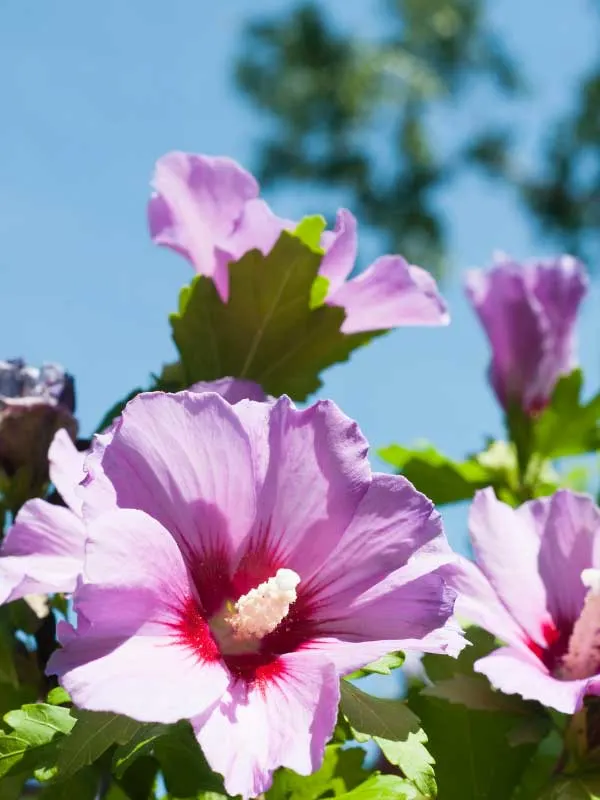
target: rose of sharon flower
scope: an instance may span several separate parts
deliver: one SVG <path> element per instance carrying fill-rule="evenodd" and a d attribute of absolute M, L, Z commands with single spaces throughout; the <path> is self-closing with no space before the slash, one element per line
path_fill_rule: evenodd
<path fill-rule="evenodd" d="M 7 534 L 0 548 L 0 604 L 35 594 L 71 593 L 75 588 L 77 580 L 82 571 L 85 543 L 85 527 L 82 517 L 82 504 L 79 485 L 85 478 L 83 466 L 85 455 L 77 451 L 66 431 L 61 429 L 56 433 L 49 450 L 50 478 L 66 504 L 67 508 L 38 499 L 25 503 Z M 248 398 L 265 401 L 266 397 L 259 385 L 251 381 L 233 379 L 229 377 L 215 381 L 196 383 L 189 390 L 197 392 L 214 391 L 231 403 Z"/>
<path fill-rule="evenodd" d="M 26 466 L 32 470 L 32 488 L 36 488 L 48 478 L 47 452 L 55 432 L 60 428 L 66 428 L 73 439 L 77 432 L 77 423 L 73 415 L 75 403 L 74 380 L 58 364 L 44 364 L 41 369 L 27 366 L 21 358 L 0 362 L 0 468 L 11 477 L 20 468 Z"/>
<path fill-rule="evenodd" d="M 572 713 L 579 709 L 586 694 L 600 694 L 600 511 L 591 498 L 565 490 L 558 491 L 553 496 L 528 502 L 516 510 L 497 500 L 492 488 L 476 493 L 470 513 L 469 526 L 476 564 L 464 560 L 462 573 L 455 584 L 460 591 L 455 608 L 458 614 L 492 633 L 506 645 L 475 663 L 475 669 L 488 677 L 492 685 L 506 693 L 515 693 L 566 713 Z"/>
<path fill-rule="evenodd" d="M 259 195 L 259 185 L 253 176 L 230 158 L 205 156 L 172 151 L 157 161 L 153 182 L 154 191 L 149 204 L 149 225 L 153 241 L 176 251 L 188 259 L 199 273 L 212 278 L 223 301 L 227 301 L 229 290 L 229 263 L 239 259 L 250 250 L 257 249 L 266 255 L 270 252 L 283 230 L 294 230 L 296 223 L 275 216 Z M 321 244 L 325 251 L 319 273 L 329 281 L 326 303 L 345 308 L 346 316 L 341 331 L 346 334 L 391 328 L 403 325 L 441 325 L 449 322 L 446 306 L 431 275 L 421 268 L 410 265 L 400 256 L 383 256 L 357 277 L 346 281 L 356 262 L 357 245 L 356 220 L 348 210 L 338 210 L 334 231 L 324 232 Z"/>
<path fill-rule="evenodd" d="M 446 625 L 453 611 L 455 591 L 448 584 L 456 568 L 433 504 L 402 477 L 370 473 L 367 445 L 356 424 L 343 415 L 333 403 L 323 400 L 300 412 L 286 396 L 270 404 L 244 400 L 232 406 L 215 393 L 141 394 L 130 402 L 111 431 L 96 437 L 86 462 L 87 477 L 81 488 L 87 531 L 84 578 L 73 596 L 78 622 L 76 630 L 65 623 L 58 629 L 62 647 L 48 664 L 79 707 L 126 714 L 138 720 L 168 723 L 189 718 L 211 767 L 223 774 L 228 793 L 251 798 L 269 787 L 274 769 L 284 765 L 305 776 L 318 768 L 335 725 L 339 698 L 339 677 L 397 648 L 457 653 L 463 643 L 460 632 Z"/>
<path fill-rule="evenodd" d="M 490 369 L 491 382 L 499 401 L 506 410 L 514 403 L 521 407 L 526 414 L 534 414 L 547 404 L 559 378 L 576 367 L 574 330 L 578 309 L 587 289 L 587 280 L 583 265 L 573 257 L 566 255 L 550 260 L 542 260 L 519 264 L 502 255 L 490 270 L 473 270 L 468 273 L 466 281 L 467 294 L 485 329 L 492 347 L 492 359 Z"/>

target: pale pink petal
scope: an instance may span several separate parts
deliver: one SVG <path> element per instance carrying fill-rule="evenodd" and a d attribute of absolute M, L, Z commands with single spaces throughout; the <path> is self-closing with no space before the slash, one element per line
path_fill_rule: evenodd
<path fill-rule="evenodd" d="M 449 559 L 453 557 L 443 533 L 440 516 L 429 499 L 422 494 L 404 477 L 375 473 L 367 491 L 360 503 L 353 518 L 338 544 L 324 563 L 318 564 L 314 575 L 306 578 L 312 590 L 319 593 L 320 597 L 342 594 L 342 604 L 364 591 L 406 563 L 419 550 L 427 546 L 428 551 L 443 550 Z"/>
<path fill-rule="evenodd" d="M 233 683 L 227 695 L 215 709 L 192 721 L 200 744 L 211 767 L 224 775 L 227 792 L 231 795 L 241 795 L 245 800 L 255 797 L 270 787 L 274 770 L 280 766 L 288 767 L 301 775 L 308 775 L 317 770 L 322 763 L 325 745 L 331 736 L 336 722 L 339 697 L 339 682 L 333 666 L 316 654 L 294 653 L 279 657 L 275 673 L 252 684 L 241 682 Z"/>
<path fill-rule="evenodd" d="M 375 261 L 371 266 L 354 279 L 345 283 L 327 298 L 327 303 L 345 308 L 346 316 L 341 331 L 346 334 L 387 329 L 405 325 L 445 325 L 449 320 L 447 309 L 434 281 L 424 270 L 411 266 L 401 256 L 383 256 Z"/>
<path fill-rule="evenodd" d="M 407 565 L 391 573 L 370 589 L 355 596 L 327 596 L 322 600 L 317 597 L 311 616 L 319 637 L 335 639 L 351 643 L 362 643 L 356 649 L 357 655 L 364 643 L 385 642 L 384 652 L 406 649 L 447 625 L 452 617 L 456 593 L 451 584 L 456 568 L 449 555 L 431 555 L 423 554 L 415 558 Z M 346 647 L 348 659 L 352 657 L 352 652 Z M 367 663 L 369 657 L 361 663 Z"/>
<path fill-rule="evenodd" d="M 37 499 L 26 502 L 7 534 L 0 551 L 0 603 L 9 602 L 29 594 L 41 594 L 72 591 L 83 566 L 85 530 L 79 518 L 71 510 Z"/>
<path fill-rule="evenodd" d="M 86 462 L 87 477 L 84 486 L 84 513 L 89 516 L 101 512 L 111 504 L 145 511 L 163 524 L 177 540 L 186 553 L 201 557 L 208 552 L 226 554 L 246 536 L 255 518 L 255 485 L 249 439 L 229 403 L 216 394 L 184 391 L 176 394 L 151 393 L 138 395 L 125 408 L 119 424 L 103 437 L 96 437 Z"/>
<path fill-rule="evenodd" d="M 351 520 L 362 497 L 368 489 L 370 473 L 367 457 L 367 444 L 357 425 L 344 415 L 329 401 L 320 401 L 302 411 L 297 410 L 285 396 L 265 411 L 256 412 L 252 420 L 260 426 L 268 413 L 269 454 L 267 467 L 264 458 L 255 456 L 255 462 L 265 471 L 264 482 L 257 504 L 257 523 L 249 540 L 239 555 L 251 557 L 258 552 L 268 553 L 267 561 L 295 570 L 302 577 L 311 573 L 335 547 Z M 264 448 L 264 431 L 249 434 L 254 445 Z M 251 418 L 242 403 L 232 408 L 235 412 L 245 416 L 245 421 L 250 422 Z"/>
<path fill-rule="evenodd" d="M 405 638 L 395 641 L 385 640 L 350 642 L 333 637 L 324 637 L 309 641 L 303 648 L 309 651 L 321 653 L 334 664 L 339 675 L 347 675 L 377 660 L 391 652 L 400 650 L 404 652 L 444 654 L 455 658 L 467 645 L 462 629 L 455 621 L 449 620 L 446 624 L 419 638 Z"/>
<path fill-rule="evenodd" d="M 526 635 L 523 630 L 509 613 L 496 592 L 486 577 L 474 563 L 463 557 L 458 556 L 458 563 L 459 569 L 453 579 L 453 584 L 458 593 L 455 608 L 457 616 L 488 631 L 504 642 L 515 646 L 524 645 Z"/>
<path fill-rule="evenodd" d="M 538 559 L 540 547 L 540 538 L 530 515 L 521 514 L 496 498 L 493 489 L 489 488 L 476 493 L 469 513 L 469 526 L 476 562 L 490 582 L 509 613 L 533 641 L 545 647 L 544 629 L 553 622 L 546 608 L 547 601 L 546 590 L 538 571 Z"/>
<path fill-rule="evenodd" d="M 234 260 L 240 259 L 245 253 L 257 249 L 266 256 L 271 251 L 283 230 L 293 231 L 296 226 L 294 222 L 276 216 L 264 200 L 256 198 L 247 202 L 233 232 L 227 241 L 227 250 L 232 256 Z"/>
<path fill-rule="evenodd" d="M 83 469 L 85 454 L 78 451 L 65 429 L 60 429 L 55 435 L 49 449 L 48 455 L 50 468 L 50 479 L 65 502 L 79 517 L 82 512 L 82 503 L 78 488 L 79 484 L 83 481 L 85 474 Z"/>
<path fill-rule="evenodd" d="M 335 227 L 333 231 L 327 231 L 323 233 L 321 243 L 325 250 L 325 254 L 322 260 L 318 273 L 329 281 L 328 292 L 329 296 L 344 284 L 345 280 L 352 270 L 356 261 L 357 249 L 357 226 L 355 217 L 346 209 L 341 209 L 337 211 Z"/>
<path fill-rule="evenodd" d="M 60 682 L 78 706 L 94 711 L 108 711 L 129 716 L 143 722 L 172 723 L 199 713 L 216 701 L 226 689 L 228 680 L 226 671 L 220 662 L 200 662 L 192 651 L 172 642 L 166 642 L 164 636 L 139 635 L 117 642 L 102 643 L 100 639 L 90 640 L 89 634 L 85 639 L 76 639 L 68 645 L 67 657 L 58 650 L 51 658 L 47 671 L 61 675 Z"/>
<path fill-rule="evenodd" d="M 244 399 L 248 399 L 259 402 L 267 401 L 267 397 L 259 384 L 249 380 L 239 379 L 229 377 L 225 377 L 214 381 L 206 381 L 198 382 L 189 387 L 189 391 L 198 392 L 214 392 L 220 395 L 232 405 L 237 403 Z"/>
<path fill-rule="evenodd" d="M 215 248 L 226 248 L 227 240 L 231 235 L 247 201 L 258 195 L 259 187 L 253 176 L 229 158 L 204 156 L 180 152 L 172 152 L 159 159 L 156 165 L 153 181 L 154 194 L 149 203 L 149 223 L 151 235 L 155 243 L 170 247 L 185 256 L 194 266 L 198 273 L 213 276 L 217 267 Z"/>
<path fill-rule="evenodd" d="M 539 572 L 546 587 L 548 609 L 556 622 L 574 623 L 580 615 L 587 591 L 581 579 L 582 571 L 592 566 L 600 566 L 595 560 L 595 554 L 600 544 L 600 510 L 590 497 L 565 490 L 560 490 L 550 497 L 534 502 L 546 510 L 545 524 L 542 531 L 539 561 Z"/>
<path fill-rule="evenodd" d="M 536 700 L 545 706 L 553 708 L 563 713 L 571 714 L 580 709 L 589 684 L 589 680 L 564 681 L 552 677 L 544 666 L 533 654 L 511 648 L 501 648 L 475 663 L 475 670 L 485 675 L 495 688 L 507 694 L 517 694 L 527 700 Z"/>
<path fill-rule="evenodd" d="M 75 609 L 85 622 L 77 632 L 65 628 L 59 635 L 64 649 L 54 652 L 48 666 L 48 673 L 60 675 L 62 684 L 79 707 L 125 714 L 141 721 L 172 722 L 200 713 L 216 701 L 227 687 L 228 675 L 220 659 L 206 658 L 180 640 L 177 628 L 181 608 L 193 590 L 183 558 L 172 536 L 156 521 L 142 511 L 119 509 L 102 515 L 90 523 L 85 568 L 86 579 L 93 582 L 79 587 L 75 596 Z"/>

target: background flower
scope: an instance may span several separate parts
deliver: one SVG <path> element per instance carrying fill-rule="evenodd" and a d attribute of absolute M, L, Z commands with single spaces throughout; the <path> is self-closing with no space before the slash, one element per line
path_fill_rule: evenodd
<path fill-rule="evenodd" d="M 457 613 L 494 634 L 507 645 L 475 663 L 475 669 L 486 675 L 495 687 L 507 693 L 516 693 L 566 713 L 572 713 L 579 709 L 586 694 L 600 694 L 600 641 L 597 622 L 600 605 L 600 582 L 592 580 L 596 570 L 600 576 L 600 510 L 589 497 L 562 489 L 550 497 L 528 502 L 516 510 L 497 500 L 491 488 L 477 493 L 471 508 L 469 526 L 476 564 L 460 559 L 463 569 L 455 581 L 459 594 L 456 605 Z"/>
<path fill-rule="evenodd" d="M 227 301 L 229 288 L 228 264 L 255 248 L 268 255 L 283 230 L 294 230 L 296 223 L 277 217 L 259 196 L 259 187 L 254 177 L 231 159 L 178 152 L 171 152 L 157 161 L 153 182 L 154 192 L 149 203 L 149 227 L 154 243 L 169 247 L 188 258 L 198 273 L 212 277 L 222 300 Z M 344 333 L 378 330 L 404 325 L 440 325 L 449 322 L 446 306 L 438 291 L 435 280 L 423 269 L 410 265 L 400 256 L 385 256 L 378 259 L 355 279 L 347 280 L 355 265 L 357 252 L 356 219 L 347 209 L 338 211 L 334 230 L 323 233 L 321 244 L 325 251 L 319 274 L 329 281 L 326 303 L 344 308 L 347 315 L 342 327 Z"/>
<path fill-rule="evenodd" d="M 469 272 L 466 281 L 467 294 L 487 333 L 492 349 L 490 378 L 498 399 L 506 410 L 513 401 L 527 413 L 535 413 L 546 405 L 560 376 L 568 373 L 576 366 L 574 329 L 579 306 L 587 290 L 587 280 L 583 265 L 571 256 L 564 255 L 555 259 L 535 261 L 519 264 L 504 256 L 499 256 L 491 270 L 473 270 Z"/>

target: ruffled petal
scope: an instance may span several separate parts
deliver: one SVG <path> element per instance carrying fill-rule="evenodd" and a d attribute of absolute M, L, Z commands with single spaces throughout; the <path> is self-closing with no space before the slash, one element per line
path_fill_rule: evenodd
<path fill-rule="evenodd" d="M 547 646 L 544 631 L 553 622 L 547 610 L 546 590 L 538 570 L 538 559 L 540 548 L 540 536 L 533 523 L 533 517 L 527 513 L 520 513 L 497 499 L 492 488 L 476 492 L 469 514 L 469 526 L 476 562 L 489 581 L 510 615 L 521 627 L 533 641 L 542 646 Z"/>
<path fill-rule="evenodd" d="M 338 543 L 369 486 L 370 470 L 367 458 L 367 444 L 357 425 L 344 415 L 329 401 L 320 401 L 302 411 L 297 410 L 286 396 L 272 405 L 250 409 L 242 403 L 234 407 L 234 411 L 244 417 L 245 423 L 259 425 L 261 430 L 249 432 L 253 446 L 261 449 L 262 455 L 255 455 L 256 472 L 264 474 L 264 480 L 257 504 L 257 522 L 251 536 L 240 552 L 240 562 L 256 562 L 259 554 L 264 554 L 263 563 L 294 569 L 302 578 L 311 574 Z M 268 423 L 268 461 L 264 458 L 265 438 L 265 419 Z"/>
<path fill-rule="evenodd" d="M 463 557 L 458 556 L 458 569 L 453 579 L 453 584 L 458 593 L 456 601 L 455 610 L 458 617 L 478 626 L 491 633 L 503 642 L 516 646 L 525 645 L 526 635 L 520 626 L 509 613 L 491 584 L 476 564 Z"/>
<path fill-rule="evenodd" d="M 125 714 L 142 721 L 171 722 L 191 717 L 207 708 L 219 698 L 228 685 L 228 674 L 214 649 L 204 655 L 181 635 L 180 623 L 186 602 L 195 595 L 183 558 L 172 536 L 156 521 L 140 510 L 119 509 L 100 516 L 89 524 L 85 569 L 86 584 L 80 585 L 74 599 L 79 622 L 77 630 L 63 626 L 59 633 L 63 648 L 53 654 L 48 666 L 49 674 L 57 674 L 77 705 L 90 710 L 102 710 Z"/>
<path fill-rule="evenodd" d="M 452 617 L 456 594 L 451 582 L 457 568 L 449 555 L 432 555 L 422 554 L 407 565 L 391 573 L 365 592 L 353 596 L 330 596 L 321 601 L 317 598 L 311 612 L 311 617 L 319 636 L 336 638 L 348 642 L 373 642 L 378 640 L 387 641 L 387 652 L 404 649 L 407 642 L 417 642 L 445 626 Z"/>
<path fill-rule="evenodd" d="M 189 387 L 189 391 L 196 392 L 214 392 L 220 395 L 232 405 L 246 399 L 262 402 L 268 399 L 259 384 L 249 380 L 239 379 L 229 377 L 225 377 L 214 381 L 206 381 L 198 382 Z"/>
<path fill-rule="evenodd" d="M 60 429 L 55 435 L 48 453 L 50 468 L 50 479 L 67 505 L 80 517 L 82 513 L 82 501 L 78 488 L 85 476 L 83 468 L 84 464 L 85 454 L 79 452 L 65 429 Z"/>
<path fill-rule="evenodd" d="M 220 704 L 192 721 L 198 740 L 211 767 L 224 775 L 226 791 L 232 796 L 241 795 L 244 800 L 255 797 L 271 787 L 273 771 L 280 766 L 289 768 L 301 775 L 308 775 L 317 770 L 322 763 L 325 745 L 331 736 L 336 722 L 339 697 L 339 683 L 333 665 L 315 654 L 294 653 L 280 656 L 269 675 L 260 676 L 252 685 L 239 681 L 232 684 L 227 695 Z"/>
<path fill-rule="evenodd" d="M 73 591 L 83 567 L 85 531 L 82 521 L 71 510 L 36 499 L 27 502 L 20 511 L 15 522 L 9 530 L 0 551 L 0 603 L 9 602 L 31 594 L 45 594 Z"/>
<path fill-rule="evenodd" d="M 325 250 L 319 271 L 320 275 L 329 281 L 328 292 L 329 297 L 342 286 L 353 268 L 356 260 L 358 242 L 356 218 L 346 209 L 341 209 L 337 211 L 335 227 L 333 231 L 327 231 L 323 233 L 321 243 Z"/>
<path fill-rule="evenodd" d="M 475 670 L 485 675 L 495 688 L 507 694 L 517 694 L 527 700 L 536 700 L 544 705 L 555 709 L 563 713 L 571 714 L 580 709 L 589 684 L 589 680 L 564 681 L 552 677 L 544 666 L 533 654 L 507 647 L 498 649 L 488 656 L 474 663 Z"/>
<path fill-rule="evenodd" d="M 145 511 L 165 526 L 188 555 L 202 558 L 208 553 L 222 555 L 226 560 L 237 543 L 246 536 L 255 519 L 255 485 L 249 439 L 229 403 L 216 394 L 184 391 L 176 394 L 151 393 L 139 395 L 128 404 L 118 424 L 106 434 L 95 439 L 86 462 L 87 477 L 84 486 L 84 515 L 93 516 L 109 507 L 135 508 Z"/>
<path fill-rule="evenodd" d="M 600 544 L 600 511 L 591 498 L 565 490 L 560 490 L 553 495 L 533 502 L 545 511 L 545 524 L 542 530 L 539 558 L 539 572 L 546 587 L 548 609 L 559 627 L 574 625 L 580 614 L 588 591 L 580 578 L 583 570 L 600 564 L 594 560 Z"/>
<path fill-rule="evenodd" d="M 346 315 L 341 332 L 348 334 L 386 329 L 409 325 L 443 325 L 449 322 L 447 308 L 432 277 L 422 269 L 410 265 L 400 256 L 383 256 L 375 261 L 371 266 L 355 278 L 345 283 L 328 297 L 327 303 L 345 308 Z"/>
<path fill-rule="evenodd" d="M 218 265 L 215 248 L 227 249 L 226 243 L 233 232 L 247 201 L 258 196 L 259 188 L 254 177 L 229 158 L 205 156 L 180 152 L 171 152 L 157 161 L 153 181 L 154 193 L 149 203 L 148 211 L 150 232 L 155 244 L 166 246 L 180 253 L 192 263 L 198 273 L 213 277 Z"/>
<path fill-rule="evenodd" d="M 375 473 L 367 491 L 337 546 L 310 579 L 310 589 L 322 599 L 339 595 L 337 602 L 344 606 L 356 595 L 365 591 L 395 570 L 405 565 L 413 555 L 423 547 L 430 553 L 436 551 L 445 552 L 448 561 L 454 557 L 444 536 L 440 516 L 429 499 L 422 494 L 404 477 Z"/>

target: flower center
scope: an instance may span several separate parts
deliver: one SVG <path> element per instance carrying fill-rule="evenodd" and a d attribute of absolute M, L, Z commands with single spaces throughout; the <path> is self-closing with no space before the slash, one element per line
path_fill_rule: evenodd
<path fill-rule="evenodd" d="M 261 638 L 275 630 L 288 614 L 290 607 L 297 597 L 296 590 L 301 578 L 293 570 L 282 568 L 275 575 L 240 597 L 235 604 L 228 602 L 224 607 L 210 622 L 213 633 L 223 654 L 258 651 Z"/>
<path fill-rule="evenodd" d="M 567 680 L 575 680 L 589 677 L 597 673 L 600 667 L 600 569 L 587 569 L 582 572 L 581 577 L 582 582 L 589 590 L 586 597 L 582 611 L 574 626 L 569 641 L 567 652 L 564 656 L 558 671 L 558 677 Z"/>

